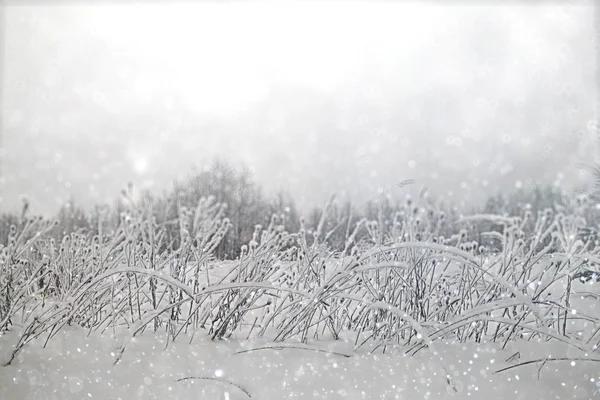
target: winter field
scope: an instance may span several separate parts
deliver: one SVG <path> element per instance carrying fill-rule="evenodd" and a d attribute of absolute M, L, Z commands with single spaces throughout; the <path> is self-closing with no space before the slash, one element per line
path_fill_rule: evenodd
<path fill-rule="evenodd" d="M 325 399 L 600 399 L 600 247 L 595 229 L 597 207 L 583 196 L 558 209 L 512 216 L 490 215 L 460 215 L 451 220 L 419 203 L 397 210 L 392 221 L 347 221 L 347 233 L 341 249 L 329 244 L 328 207 L 313 231 L 302 225 L 298 232 L 286 232 L 275 215 L 268 226 L 259 226 L 237 260 L 217 261 L 215 251 L 230 227 L 223 205 L 204 197 L 195 208 L 181 207 L 174 223 L 179 240 L 177 247 L 166 243 L 167 223 L 155 223 L 148 205 L 142 204 L 123 214 L 118 230 L 98 235 L 70 234 L 58 242 L 48 235 L 54 223 L 36 217 L 12 228 L 8 243 L 0 251 L 0 399 Z"/>

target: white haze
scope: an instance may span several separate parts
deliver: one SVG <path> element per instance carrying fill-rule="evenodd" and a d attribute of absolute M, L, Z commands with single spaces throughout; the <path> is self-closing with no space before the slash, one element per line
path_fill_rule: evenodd
<path fill-rule="evenodd" d="M 545 5 L 529 6 L 420 5 L 404 2 L 256 2 L 75 6 L 7 6 L 2 91 L 4 103 L 2 177 L 0 184 L 0 209 L 17 209 L 23 196 L 30 198 L 35 211 L 49 213 L 72 194 L 85 206 L 112 201 L 128 181 L 157 192 L 168 188 L 173 177 L 184 177 L 219 156 L 251 166 L 259 183 L 270 193 L 287 188 L 303 208 L 320 204 L 334 191 L 364 202 L 379 190 L 409 177 L 458 203 L 479 204 L 490 194 L 536 183 L 560 184 L 571 188 L 584 182 L 577 165 L 593 162 L 596 152 L 594 130 L 595 77 L 592 6 Z"/>

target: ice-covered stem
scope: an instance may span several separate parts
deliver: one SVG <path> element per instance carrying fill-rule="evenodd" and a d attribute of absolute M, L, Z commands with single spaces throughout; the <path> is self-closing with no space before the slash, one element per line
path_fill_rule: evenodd
<path fill-rule="evenodd" d="M 324 209 L 319 222 L 314 236 L 315 238 L 312 246 L 314 251 L 320 243 L 320 242 L 324 237 L 324 230 L 328 215 L 336 200 L 336 196 L 334 193 L 329 199 Z"/>

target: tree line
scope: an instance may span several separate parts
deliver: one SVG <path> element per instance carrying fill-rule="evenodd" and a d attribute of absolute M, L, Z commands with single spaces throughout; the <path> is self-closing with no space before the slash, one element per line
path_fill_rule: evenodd
<path fill-rule="evenodd" d="M 357 205 L 347 201 L 340 203 L 332 199 L 323 207 L 314 207 L 305 218 L 301 216 L 294 200 L 286 191 L 280 191 L 274 196 L 268 197 L 254 179 L 250 170 L 243 166 L 237 169 L 223 159 L 216 159 L 210 167 L 181 180 L 175 180 L 171 189 L 155 195 L 148 190 L 136 193 L 133 183 L 129 183 L 112 205 L 98 205 L 87 211 L 72 198 L 63 205 L 56 214 L 52 235 L 57 241 L 74 232 L 108 238 L 123 221 L 127 214 L 141 205 L 150 212 L 153 223 L 165 225 L 167 236 L 164 247 L 177 248 L 180 240 L 178 222 L 182 214 L 195 209 L 200 199 L 213 196 L 217 203 L 227 205 L 223 212 L 232 225 L 214 253 L 219 259 L 234 259 L 239 256 L 242 245 L 247 244 L 251 241 L 257 225 L 267 226 L 273 217 L 289 232 L 305 231 L 313 241 L 317 235 L 324 235 L 329 246 L 341 250 L 358 225 L 363 229 L 357 230 L 355 239 L 380 244 L 386 236 L 411 235 L 411 240 L 436 240 L 438 236 L 451 236 L 455 230 L 454 222 L 460 217 L 462 211 L 450 204 L 444 204 L 428 196 L 424 190 L 416 200 L 410 198 L 396 199 L 384 192 L 363 204 Z M 499 193 L 489 198 L 483 206 L 471 211 L 500 215 L 521 215 L 525 212 L 538 213 L 549 208 L 556 211 L 568 204 L 568 196 L 556 187 L 534 187 L 530 190 L 520 189 L 509 194 Z M 11 230 L 23 224 L 27 218 L 31 218 L 28 202 L 24 202 L 20 213 L 5 213 L 0 216 L 0 244 L 6 245 Z M 494 229 L 489 225 L 476 230 Z"/>

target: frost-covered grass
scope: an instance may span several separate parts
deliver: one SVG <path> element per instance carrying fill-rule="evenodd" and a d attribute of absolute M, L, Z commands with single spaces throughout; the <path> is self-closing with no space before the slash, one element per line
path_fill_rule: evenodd
<path fill-rule="evenodd" d="M 330 248 L 324 227 L 327 213 L 311 237 L 303 225 L 299 232 L 286 233 L 275 216 L 266 228 L 259 227 L 237 261 L 215 261 L 214 251 L 230 227 L 223 206 L 204 198 L 193 211 L 182 208 L 178 220 L 180 244 L 176 249 L 164 244 L 166 226 L 155 224 L 144 206 L 125 215 L 118 231 L 101 237 L 72 234 L 55 244 L 48 236 L 52 223 L 31 219 L 21 230 L 15 228 L 0 256 L 0 362 L 1 398 L 60 398 L 105 397 L 105 390 L 115 390 L 115 398 L 196 398 L 198 391 L 209 391 L 200 398 L 423 398 L 482 396 L 490 398 L 525 395 L 541 398 L 593 397 L 600 377 L 600 284 L 596 284 L 600 253 L 596 237 L 581 234 L 590 227 L 584 203 L 556 214 L 549 210 L 534 216 L 530 212 L 520 216 L 470 215 L 452 223 L 453 234 L 443 237 L 435 218 L 396 218 L 388 232 L 373 221 L 359 221 L 349 233 L 343 250 Z M 363 228 L 370 236 L 357 240 Z"/>

